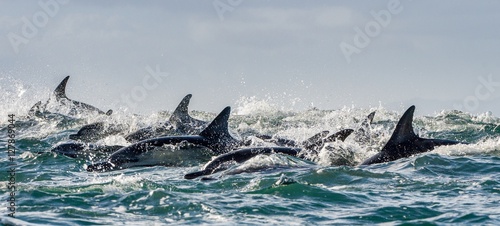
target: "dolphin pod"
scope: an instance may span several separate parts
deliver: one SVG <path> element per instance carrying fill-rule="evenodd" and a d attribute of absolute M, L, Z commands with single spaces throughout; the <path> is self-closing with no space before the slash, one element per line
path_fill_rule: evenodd
<path fill-rule="evenodd" d="M 224 154 L 220 155 L 205 165 L 201 171 L 190 173 L 185 175 L 185 179 L 193 179 L 200 176 L 207 175 L 215 173 L 224 169 L 220 167 L 224 165 L 224 163 L 233 161 L 239 163 L 246 161 L 258 155 L 263 154 L 270 154 L 277 153 L 289 155 L 307 159 L 308 155 L 303 152 L 309 151 L 312 152 L 317 152 L 320 145 L 308 145 L 304 148 L 284 147 L 260 147 L 248 148 L 237 150 Z M 332 142 L 338 140 L 344 141 L 353 131 L 352 129 L 346 129 L 334 134 L 322 141 L 327 142 Z"/>
<path fill-rule="evenodd" d="M 380 152 L 361 163 L 361 165 L 368 165 L 393 161 L 399 159 L 409 157 L 416 154 L 433 150 L 437 146 L 461 144 L 467 144 L 465 143 L 456 141 L 435 139 L 427 139 L 418 137 L 414 132 L 412 123 L 415 106 L 411 106 L 403 115 L 400 119 L 390 139 L 382 149 Z M 259 154 L 263 154 L 280 153 L 294 156 L 298 156 L 303 150 L 295 148 L 271 147 L 266 147 L 264 148 L 242 149 L 222 155 L 214 159 L 205 165 L 201 171 L 186 174 L 184 178 L 187 179 L 193 179 L 200 176 L 212 174 L 222 170 L 220 167 L 224 162 L 234 161 L 240 163 L 249 159 Z M 337 137 L 340 137 L 344 139 L 353 131 L 341 131 Z M 368 116 L 369 121 L 373 120 L 373 113 Z"/>
<path fill-rule="evenodd" d="M 190 116 L 188 111 L 188 107 L 192 94 L 188 94 L 183 98 L 167 121 L 158 125 L 154 125 L 142 128 L 127 134 L 124 136 L 125 140 L 132 143 L 147 139 L 166 135 L 170 133 L 189 134 L 197 134 L 209 123 L 204 121 L 196 119 Z M 94 142 L 107 136 L 124 133 L 128 126 L 112 124 L 108 125 L 104 122 L 97 122 L 85 125 L 79 129 L 76 134 L 72 134 L 68 137 L 72 140 L 86 142 Z"/>
<path fill-rule="evenodd" d="M 217 156 L 203 166 L 200 171 L 186 174 L 185 179 L 192 179 L 224 170 L 227 162 L 244 162 L 258 155 L 276 153 L 307 159 L 315 155 L 328 143 L 336 141 L 344 141 L 349 135 L 353 134 L 353 140 L 359 143 L 365 143 L 370 142 L 370 126 L 376 112 L 369 114 L 356 130 L 344 129 L 328 137 L 329 131 L 323 131 L 302 142 L 266 135 L 255 135 L 259 139 L 277 145 L 274 147 L 270 146 L 258 147 L 252 146 L 252 142 L 236 139 L 228 131 L 228 120 L 230 116 L 230 107 L 226 107 L 211 123 L 193 118 L 189 114 L 188 106 L 192 95 L 188 94 L 182 100 L 167 121 L 158 125 L 146 127 L 125 135 L 124 138 L 133 144 L 126 146 L 115 145 L 111 146 L 98 145 L 89 143 L 106 136 L 122 133 L 126 125 L 107 125 L 101 121 L 83 126 L 76 134 L 72 134 L 68 137 L 79 142 L 69 142 L 54 147 L 52 151 L 74 158 L 82 155 L 87 150 L 92 150 L 105 156 L 104 160 L 87 166 L 86 170 L 90 172 L 103 172 L 133 167 L 163 165 L 168 166 L 177 166 L 176 160 L 168 160 L 168 158 L 199 158 L 200 153 L 207 155 L 206 151 L 197 150 L 190 154 L 181 148 L 175 151 L 177 156 L 166 155 L 165 146 L 182 146 L 187 144 L 206 149 L 210 152 L 208 156 Z M 360 165 L 368 165 L 388 162 L 430 151 L 439 146 L 462 144 L 468 144 L 460 141 L 422 138 L 415 134 L 413 127 L 413 117 L 416 106 L 411 106 L 400 118 L 390 138 L 378 153 L 363 161 Z M 53 92 L 57 104 L 70 107 L 70 116 L 88 112 L 111 116 L 112 110 L 105 112 L 89 104 L 69 99 L 66 95 L 66 85 L 70 76 L 66 76 Z M 40 100 L 30 109 L 28 116 L 38 116 L 49 113 L 46 108 L 51 98 L 44 105 Z M 184 135 L 177 136 L 167 135 L 170 130 Z"/>
<path fill-rule="evenodd" d="M 182 150 L 177 155 L 173 155 L 172 150 L 167 151 L 162 147 L 167 145 L 192 144 L 190 145 L 202 146 L 211 150 L 216 155 L 223 154 L 240 147 L 245 146 L 245 142 L 236 139 L 229 133 L 228 124 L 228 120 L 230 116 L 230 107 L 226 107 L 199 135 L 169 136 L 162 136 L 141 141 L 133 144 L 129 146 L 120 148 L 113 153 L 105 160 L 101 162 L 89 165 L 86 171 L 93 172 L 103 172 L 141 166 L 154 166 L 158 165 L 171 166 L 176 166 L 187 158 L 192 158 L 195 154 Z M 327 137 L 328 131 L 321 132 L 301 143 L 301 146 L 310 149 L 321 146 L 327 142 L 331 142 L 337 139 L 345 139 L 353 130 L 347 129 Z M 176 163 L 165 158 L 174 158 L 178 160 Z M 109 147 L 105 150 L 111 150 L 116 147 Z M 295 141 L 287 140 L 290 144 Z M 208 153 L 197 153 L 205 155 Z M 272 139 L 268 142 L 275 142 Z M 185 159 L 181 155 L 186 155 Z M 76 147 L 81 147 L 81 144 Z M 103 149 L 103 147 L 96 147 Z"/>
<path fill-rule="evenodd" d="M 113 153 L 109 158 L 102 162 L 93 164 L 87 167 L 87 171 L 94 172 L 103 172 L 141 166 L 153 166 L 158 165 L 173 166 L 179 162 L 172 163 L 164 158 L 173 156 L 160 156 L 167 151 L 160 148 L 165 145 L 175 145 L 185 143 L 202 146 L 210 149 L 216 154 L 223 154 L 228 152 L 229 156 L 236 155 L 233 159 L 241 159 L 240 155 L 251 157 L 260 154 L 268 153 L 272 150 L 279 150 L 279 153 L 289 154 L 295 152 L 292 150 L 300 150 L 300 148 L 294 147 L 280 147 L 269 149 L 263 148 L 253 148 L 238 150 L 231 152 L 231 150 L 245 146 L 245 142 L 236 139 L 231 136 L 228 129 L 228 121 L 230 113 L 230 107 L 226 107 L 211 123 L 209 126 L 198 135 L 184 136 L 167 136 L 154 138 L 142 141 L 120 149 Z M 328 137 L 329 131 L 323 131 L 300 143 L 298 146 L 315 153 L 326 143 L 338 140 L 344 140 L 354 131 L 351 129 L 345 129 Z M 287 140 L 288 145 L 295 144 L 295 141 Z M 247 150 L 251 150 L 252 155 L 247 154 Z M 293 154 L 294 156 L 305 153 L 303 152 Z M 275 142 L 275 140 L 270 139 L 269 142 Z M 185 151 L 179 155 L 187 154 Z M 179 156 L 174 157 L 179 158 Z"/>
<path fill-rule="evenodd" d="M 114 145 L 110 146 L 93 144 L 94 142 L 110 135 L 115 135 L 123 133 L 127 126 L 120 124 L 107 124 L 104 122 L 96 122 L 82 126 L 75 134 L 69 134 L 70 141 L 58 144 L 50 151 L 73 158 L 85 158 L 94 159 L 98 156 L 108 155 L 124 146 Z M 188 109 L 189 101 L 193 95 L 189 94 L 184 97 L 170 117 L 167 121 L 159 125 L 155 125 L 143 128 L 123 136 L 127 141 L 133 143 L 152 138 L 162 136 L 166 136 L 170 133 L 191 134 L 196 134 L 200 132 L 202 128 L 209 123 L 194 118 L 189 115 Z"/>

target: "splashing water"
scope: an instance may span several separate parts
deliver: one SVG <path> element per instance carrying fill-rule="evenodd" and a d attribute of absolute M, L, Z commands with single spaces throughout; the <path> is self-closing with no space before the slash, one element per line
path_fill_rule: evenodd
<path fill-rule="evenodd" d="M 48 95 L 35 94 L 26 86 L 12 79 L 10 87 L 1 86 L 3 96 L 1 114 L 17 114 L 16 157 L 16 219 L 8 218 L 6 208 L 0 212 L 2 224 L 22 225 L 27 223 L 58 225 L 102 224 L 282 224 L 290 225 L 329 224 L 369 224 L 378 223 L 401 224 L 500 224 L 500 211 L 497 207 L 500 200 L 500 119 L 488 114 L 474 115 L 445 109 L 437 115 L 416 117 L 414 121 L 416 131 L 421 137 L 457 140 L 472 143 L 468 145 L 442 146 L 430 152 L 388 163 L 359 167 L 358 164 L 381 149 L 390 136 L 401 114 L 383 108 L 371 109 L 343 108 L 336 110 L 313 109 L 300 112 L 275 108 L 269 101 L 255 98 L 242 98 L 229 122 L 232 132 L 242 137 L 263 134 L 301 141 L 323 130 L 334 132 L 347 128 L 355 128 L 372 111 L 378 111 L 370 129 L 370 137 L 366 143 L 358 143 L 351 136 L 344 142 L 332 142 L 322 148 L 316 158 L 310 161 L 277 154 L 258 156 L 242 164 L 233 164 L 228 170 L 213 175 L 212 180 L 184 180 L 182 175 L 198 170 L 204 163 L 191 167 L 143 167 L 98 174 L 84 171 L 88 161 L 69 158 L 51 153 L 44 153 L 86 124 L 99 121 L 126 125 L 124 133 L 168 119 L 170 111 L 141 116 L 118 112 L 108 117 L 64 117 L 48 119 L 29 119 L 23 117 L 33 104 L 34 97 L 45 99 Z M 8 140 L 7 131 L 8 121 L 4 116 L 0 122 L 0 146 L 6 147 Z M 103 144 L 127 144 L 120 133 L 97 141 Z M 11 165 L 5 150 L 0 155 L 0 171 L 7 172 Z M 208 112 L 193 112 L 194 117 L 209 121 L 216 115 Z M 1 180 L 0 187 L 4 192 L 9 185 L 7 180 Z M 0 200 L 7 200 L 11 194 L 0 193 Z"/>

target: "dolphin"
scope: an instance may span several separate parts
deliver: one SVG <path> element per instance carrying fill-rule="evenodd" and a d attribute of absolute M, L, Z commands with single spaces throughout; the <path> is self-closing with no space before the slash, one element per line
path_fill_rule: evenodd
<path fill-rule="evenodd" d="M 351 129 L 347 129 L 336 133 L 324 139 L 320 140 L 318 145 L 309 145 L 303 148 L 291 147 L 258 147 L 241 149 L 232 151 L 225 154 L 220 155 L 211 161 L 206 164 L 201 171 L 199 171 L 187 174 L 183 177 L 186 179 L 193 179 L 201 176 L 208 175 L 212 174 L 225 169 L 226 164 L 224 163 L 233 162 L 242 163 L 258 155 L 265 154 L 279 153 L 297 157 L 305 159 L 309 159 L 309 153 L 304 152 L 310 152 L 317 153 L 317 151 L 313 149 L 306 149 L 309 148 L 317 148 L 327 142 L 332 142 L 338 140 L 343 141 L 354 131 Z"/>
<path fill-rule="evenodd" d="M 414 133 L 413 125 L 412 125 L 415 106 L 411 106 L 403 115 L 400 119 L 391 137 L 381 151 L 375 155 L 364 161 L 361 165 L 367 165 L 393 161 L 402 158 L 406 158 L 416 154 L 427 152 L 433 150 L 436 146 L 451 145 L 462 144 L 463 142 L 454 141 L 450 140 L 432 139 L 421 138 Z"/>
<path fill-rule="evenodd" d="M 44 106 L 45 107 L 42 103 L 42 101 L 38 101 L 36 104 L 31 107 L 28 113 L 28 117 L 34 117 L 34 116 L 38 117 L 42 117 L 42 115 L 41 115 L 44 110 Z"/>
<path fill-rule="evenodd" d="M 355 131 L 353 135 L 355 141 L 359 143 L 369 143 L 371 139 L 370 134 L 371 130 L 370 125 L 372 124 L 376 111 L 372 112 L 363 120 Z"/>
<path fill-rule="evenodd" d="M 118 150 L 111 155 L 106 161 L 87 166 L 87 171 L 92 172 L 101 172 L 140 166 L 168 165 L 173 163 L 161 158 L 162 153 L 168 152 L 160 147 L 166 145 L 191 144 L 205 147 L 210 149 L 216 154 L 226 153 L 236 147 L 240 146 L 242 142 L 232 137 L 228 130 L 228 121 L 230 114 L 230 107 L 226 107 L 199 135 L 171 136 L 160 137 L 144 140 Z M 192 158 L 189 155 L 185 158 Z"/>
<path fill-rule="evenodd" d="M 326 137 L 329 133 L 330 132 L 325 130 L 321 132 L 314 135 L 300 143 L 294 140 L 266 135 L 256 135 L 256 137 L 264 141 L 268 142 L 273 143 L 279 146 L 290 147 L 307 146 L 314 145 L 321 140 Z M 246 142 L 247 147 L 251 145 L 251 141 Z"/>
<path fill-rule="evenodd" d="M 322 146 L 326 142 L 332 142 L 325 139 L 329 132 L 330 131 L 323 131 L 316 134 L 311 137 L 303 142 L 299 143 L 293 140 L 284 138 L 276 137 L 268 135 L 256 135 L 256 137 L 264 141 L 273 143 L 279 146 L 292 147 L 300 147 L 298 146 L 306 147 L 306 149 L 314 149 L 314 146 Z M 372 123 L 376 112 L 374 111 L 369 114 L 357 127 L 353 132 L 354 140 L 359 143 L 368 143 L 370 140 L 370 126 Z M 251 141 L 247 141 L 247 145 L 251 143 Z M 318 143 L 319 141 L 323 141 L 323 143 Z"/>
<path fill-rule="evenodd" d="M 293 147 L 297 146 L 297 142 L 294 140 L 278 137 L 274 137 L 274 136 L 258 134 L 258 135 L 254 136 L 264 141 L 273 143 L 279 146 L 289 147 Z M 249 146 L 252 144 L 252 140 L 247 140 L 246 143 L 247 146 Z"/>
<path fill-rule="evenodd" d="M 136 142 L 147 139 L 152 138 L 163 135 L 165 135 L 165 133 L 174 131 L 181 134 L 196 134 L 202 131 L 202 129 L 208 125 L 208 122 L 200 120 L 194 118 L 189 115 L 188 106 L 193 94 L 188 94 L 183 98 L 174 111 L 168 120 L 168 121 L 159 125 L 142 128 L 125 136 L 125 139 L 130 142 Z"/>
<path fill-rule="evenodd" d="M 113 111 L 109 110 L 105 112 L 91 105 L 81 102 L 69 99 L 66 95 L 66 86 L 70 76 L 66 76 L 56 88 L 53 93 L 54 97 L 55 97 L 57 102 L 61 105 L 71 105 L 70 115 L 75 115 L 79 113 L 86 112 L 94 112 L 100 114 L 111 115 Z M 41 117 L 46 117 L 43 115 L 50 114 L 54 114 L 46 110 L 47 106 L 50 101 L 50 99 L 44 104 L 40 101 L 35 104 L 28 112 L 28 117 L 34 117 L 32 116 Z"/>
<path fill-rule="evenodd" d="M 71 134 L 69 135 L 69 139 L 74 140 L 87 142 L 91 142 L 96 140 L 100 138 L 105 128 L 104 122 L 96 122 L 89 124 L 85 125 L 81 128 L 79 130 L 76 134 Z"/>
<path fill-rule="evenodd" d="M 118 125 L 114 124 L 107 125 L 103 122 L 97 122 L 89 124 L 82 126 L 76 134 L 71 134 L 69 135 L 69 139 L 78 141 L 87 142 L 94 142 L 104 137 L 121 133 L 125 128 L 125 125 L 119 124 Z"/>
<path fill-rule="evenodd" d="M 109 110 L 105 112 L 91 105 L 81 102 L 69 99 L 66 95 L 66 86 L 70 76 L 66 76 L 63 80 L 57 87 L 54 92 L 54 95 L 56 99 L 56 101 L 64 105 L 69 103 L 73 106 L 72 111 L 71 113 L 76 114 L 81 113 L 78 111 L 85 111 L 96 112 L 100 114 L 111 115 L 113 111 Z"/>
<path fill-rule="evenodd" d="M 186 179 L 193 179 L 201 176 L 213 174 L 220 171 L 227 169 L 223 164 L 229 162 L 234 162 L 241 163 L 246 161 L 258 155 L 264 154 L 268 154 L 277 153 L 284 154 L 292 156 L 297 156 L 302 150 L 301 148 L 285 147 L 256 147 L 254 148 L 248 148 L 236 150 L 225 154 L 220 155 L 206 164 L 201 171 L 186 174 L 184 177 Z"/>
<path fill-rule="evenodd" d="M 95 142 L 100 139 L 106 136 L 113 135 L 120 133 L 123 129 L 124 125 L 119 124 L 117 125 L 107 125 L 103 122 L 96 122 L 89 124 L 85 125 L 75 134 L 70 134 L 69 137 L 70 140 L 63 143 L 58 144 L 54 147 L 51 148 L 50 152 L 54 152 L 60 154 L 73 158 L 79 158 L 91 155 L 93 156 L 100 155 L 110 154 L 124 146 L 111 145 L 113 146 L 95 144 L 90 142 Z"/>
<path fill-rule="evenodd" d="M 125 140 L 132 143 L 138 142 L 144 140 L 149 139 L 163 135 L 164 135 L 168 132 L 174 130 L 172 126 L 167 122 L 166 123 L 162 123 L 158 125 L 150 126 L 143 128 L 141 128 L 135 131 L 124 136 Z"/>
<path fill-rule="evenodd" d="M 118 150 L 124 146 L 116 145 L 110 146 L 85 143 L 79 142 L 71 141 L 59 144 L 51 149 L 51 152 L 53 152 L 73 158 L 82 158 L 87 157 L 93 159 L 101 157 L 104 155 L 112 153 Z"/>
<path fill-rule="evenodd" d="M 179 133 L 190 134 L 194 133 L 199 132 L 208 125 L 208 122 L 200 120 L 194 118 L 189 115 L 188 106 L 192 97 L 192 94 L 188 94 L 183 98 L 174 111 L 168 120 L 174 127 Z"/>
<path fill-rule="evenodd" d="M 42 104 L 42 101 L 38 101 L 29 111 L 27 117 L 27 119 L 33 119 L 40 118 L 44 120 L 51 121 L 72 121 L 77 120 L 77 118 L 63 114 L 55 112 L 50 112 L 46 110 L 46 107 L 48 103 Z"/>
<path fill-rule="evenodd" d="M 320 149 L 327 143 L 336 141 L 338 140 L 343 141 L 355 130 L 349 129 L 344 129 L 330 136 L 326 137 L 325 136 L 329 133 L 328 131 L 324 131 L 320 133 L 321 135 L 319 138 L 318 134 L 308 139 L 304 142 L 302 143 L 302 147 L 303 147 L 308 150 L 314 151 L 316 153 L 318 152 L 314 150 L 318 150 Z M 325 134 L 323 133 L 328 132 Z"/>

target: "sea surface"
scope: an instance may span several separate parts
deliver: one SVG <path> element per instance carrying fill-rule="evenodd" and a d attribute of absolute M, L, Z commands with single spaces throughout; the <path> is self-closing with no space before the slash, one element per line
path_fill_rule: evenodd
<path fill-rule="evenodd" d="M 323 148 L 314 162 L 277 154 L 258 156 L 242 164 L 235 164 L 227 170 L 210 176 L 211 180 L 187 180 L 182 177 L 187 173 L 199 170 L 208 160 L 193 161 L 182 167 L 141 167 L 103 173 L 89 173 L 84 168 L 93 162 L 87 159 L 75 159 L 49 152 L 52 147 L 67 140 L 69 134 L 74 133 L 83 125 L 98 121 L 126 124 L 126 133 L 148 125 L 166 121 L 171 113 L 169 109 L 149 115 L 139 115 L 117 112 L 110 116 L 77 116 L 54 115 L 48 118 L 27 118 L 18 112 L 15 117 L 15 155 L 12 162 L 7 151 L 9 119 L 7 111 L 2 110 L 0 129 L 0 172 L 1 223 L 8 225 L 269 225 L 365 225 L 378 224 L 401 225 L 500 225 L 500 119 L 487 113 L 474 115 L 447 109 L 430 116 L 419 115 L 417 109 L 414 121 L 415 132 L 426 138 L 450 139 L 471 143 L 437 148 L 430 152 L 387 163 L 365 166 L 356 165 L 379 151 L 389 138 L 403 111 L 390 111 L 382 107 L 367 109 L 348 107 L 337 109 L 312 109 L 304 111 L 285 111 L 261 101 L 249 99 L 234 107 L 229 122 L 231 133 L 241 139 L 248 139 L 257 134 L 271 135 L 301 141 L 323 130 L 334 132 L 349 128 L 356 129 L 371 111 L 377 111 L 370 128 L 369 141 L 359 142 L 350 137 L 344 142 L 334 142 Z M 98 140 L 100 144 L 127 144 L 122 135 L 118 134 Z M 212 120 L 218 112 L 191 111 L 193 117 L 208 121 Z M 14 163 L 16 195 L 9 194 L 9 172 Z M 11 197 L 15 197 L 15 219 L 8 216 Z M 34 103 L 23 103 L 26 110 Z"/>

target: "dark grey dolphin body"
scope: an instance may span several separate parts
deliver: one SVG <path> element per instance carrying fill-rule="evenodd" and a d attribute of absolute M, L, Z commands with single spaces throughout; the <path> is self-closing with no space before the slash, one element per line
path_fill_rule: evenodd
<path fill-rule="evenodd" d="M 202 131 L 208 124 L 207 122 L 193 118 L 189 114 L 188 107 L 193 94 L 188 94 L 183 98 L 174 111 L 168 120 L 168 121 L 159 125 L 142 128 L 125 136 L 125 139 L 130 142 L 137 142 L 143 140 L 152 138 L 164 135 L 168 132 L 173 132 L 181 134 L 196 134 Z"/>
<path fill-rule="evenodd" d="M 46 106 L 42 104 L 42 101 L 39 101 L 31 107 L 28 113 L 28 117 L 42 117 L 43 112 L 45 111 L 44 107 Z"/>
<path fill-rule="evenodd" d="M 140 166 L 165 165 L 165 161 L 161 159 L 155 159 L 156 152 L 165 152 L 165 150 L 160 148 L 165 145 L 176 145 L 186 143 L 206 147 L 212 150 L 214 153 L 219 154 L 227 152 L 231 150 L 235 147 L 240 146 L 241 142 L 232 137 L 228 130 L 228 121 L 230 113 L 230 107 L 226 107 L 210 124 L 209 126 L 198 135 L 172 136 L 159 137 L 142 141 L 120 149 L 114 153 L 104 162 L 94 164 L 87 167 L 87 171 L 96 172 L 101 172 Z M 180 154 L 178 155 L 182 155 L 182 149 Z"/>
<path fill-rule="evenodd" d="M 325 138 L 329 133 L 329 131 L 323 131 L 321 132 L 316 134 L 302 142 L 297 142 L 294 140 L 284 138 L 276 137 L 265 135 L 257 135 L 256 137 L 264 141 L 276 144 L 276 145 L 286 147 L 297 147 L 301 146 L 304 147 L 314 145 L 318 142 Z"/>
<path fill-rule="evenodd" d="M 112 145 L 113 146 L 105 145 L 100 145 L 92 143 L 97 141 L 107 136 L 118 134 L 122 132 L 125 126 L 120 124 L 118 125 L 113 124 L 107 125 L 103 122 L 96 122 L 89 124 L 85 125 L 75 134 L 70 134 L 69 137 L 70 140 L 64 143 L 57 144 L 56 146 L 51 148 L 50 152 L 54 152 L 58 154 L 67 156 L 73 158 L 83 158 L 96 159 L 95 156 L 107 156 L 117 150 L 124 146 Z"/>
<path fill-rule="evenodd" d="M 196 119 L 190 116 L 188 108 L 192 94 L 188 94 L 183 98 L 174 111 L 170 117 L 168 121 L 173 125 L 177 132 L 185 134 L 193 134 L 201 132 L 209 123 L 209 122 L 204 121 Z"/>
<path fill-rule="evenodd" d="M 353 134 L 354 138 L 355 141 L 359 143 L 365 144 L 370 142 L 371 138 L 371 130 L 370 126 L 372 123 L 376 112 L 374 111 L 375 112 L 371 112 L 360 124 Z"/>
<path fill-rule="evenodd" d="M 187 174 L 183 177 L 186 179 L 193 179 L 201 176 L 213 174 L 220 171 L 225 170 L 224 164 L 230 162 L 234 162 L 241 163 L 246 161 L 258 155 L 265 154 L 279 153 L 293 156 L 297 156 L 302 150 L 301 148 L 283 147 L 257 147 L 253 148 L 249 148 L 236 150 L 225 154 L 220 155 L 211 161 L 206 164 L 201 171 L 199 171 Z"/>
<path fill-rule="evenodd" d="M 27 117 L 27 118 L 31 120 L 36 119 L 42 119 L 46 121 L 60 121 L 58 122 L 65 121 L 73 121 L 77 120 L 77 118 L 63 114 L 55 112 L 50 112 L 46 110 L 46 106 L 48 102 L 48 100 L 46 104 L 42 104 L 42 101 L 38 101 L 29 111 Z"/>
<path fill-rule="evenodd" d="M 159 124 L 142 128 L 141 128 L 135 131 L 124 136 L 125 140 L 129 142 L 133 143 L 152 138 L 157 137 L 174 130 L 174 128 L 167 122 Z"/>
<path fill-rule="evenodd" d="M 90 160 L 94 160 L 102 158 L 107 158 L 109 154 L 110 154 L 124 147 L 117 145 L 110 146 L 104 145 L 100 145 L 79 142 L 71 141 L 60 144 L 50 150 L 52 152 L 74 158 L 89 158 Z"/>
<path fill-rule="evenodd" d="M 321 146 L 327 142 L 331 142 L 335 140 L 335 134 L 328 138 L 326 137 L 329 133 L 329 131 L 323 131 L 316 134 L 306 140 L 301 142 L 297 142 L 294 140 L 283 138 L 266 135 L 257 135 L 256 137 L 267 142 L 273 143 L 279 146 L 290 147 L 303 147 L 307 149 L 313 149 L 317 146 Z M 357 127 L 353 132 L 354 140 L 359 143 L 366 143 L 370 141 L 370 126 L 373 121 L 376 112 L 371 112 Z"/>
<path fill-rule="evenodd" d="M 70 134 L 69 139 L 77 141 L 88 142 L 94 142 L 105 137 L 121 133 L 125 129 L 125 125 L 117 124 L 119 125 L 113 124 L 107 125 L 103 122 L 96 122 L 82 126 L 76 134 Z"/>
<path fill-rule="evenodd" d="M 105 112 L 91 105 L 81 102 L 69 99 L 66 95 L 66 86 L 70 76 L 66 76 L 56 88 L 53 93 L 55 97 L 57 102 L 61 105 L 69 106 L 70 110 L 69 115 L 75 115 L 83 113 L 95 113 L 108 115 L 112 114 L 112 109 Z M 51 113 L 46 111 L 46 107 L 50 100 L 50 99 L 44 104 L 40 101 L 35 104 L 29 111 L 28 116 L 32 116 L 43 117 L 44 114 L 49 114 Z"/>
<path fill-rule="evenodd" d="M 239 163 L 244 162 L 258 155 L 265 154 L 279 153 L 294 156 L 301 158 L 308 159 L 311 153 L 317 154 L 317 149 L 325 143 L 330 142 L 337 140 L 343 141 L 354 131 L 351 129 L 347 129 L 336 133 L 326 138 L 321 140 L 318 144 L 314 145 L 308 144 L 305 148 L 291 147 L 258 147 L 241 149 L 237 150 L 224 154 L 220 155 L 211 161 L 206 164 L 201 171 L 190 173 L 185 175 L 184 179 L 193 179 L 205 175 L 209 175 L 225 169 L 225 163 L 231 162 L 235 162 Z"/>
<path fill-rule="evenodd" d="M 100 114 L 102 114 L 111 115 L 113 111 L 109 110 L 105 112 L 91 105 L 81 102 L 69 99 L 66 95 L 66 86 L 70 76 L 66 76 L 63 80 L 58 86 L 55 90 L 54 93 L 57 102 L 64 104 L 70 104 L 72 108 L 72 113 L 74 114 L 78 114 L 84 111 L 96 112 Z"/>
<path fill-rule="evenodd" d="M 403 115 L 399 121 L 390 139 L 379 153 L 364 161 L 361 165 L 367 165 L 392 161 L 402 158 L 406 158 L 416 154 L 433 150 L 436 146 L 453 145 L 463 143 L 458 141 L 435 139 L 427 139 L 418 137 L 414 132 L 412 124 L 415 106 L 411 106 Z"/>

